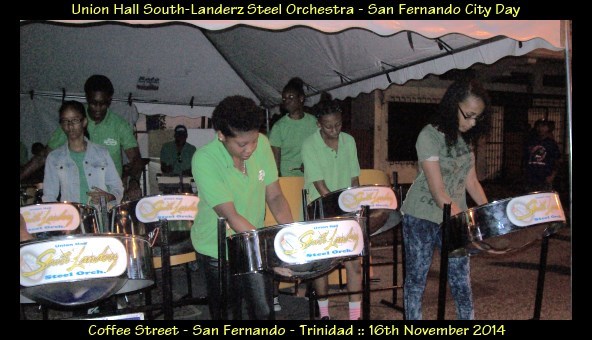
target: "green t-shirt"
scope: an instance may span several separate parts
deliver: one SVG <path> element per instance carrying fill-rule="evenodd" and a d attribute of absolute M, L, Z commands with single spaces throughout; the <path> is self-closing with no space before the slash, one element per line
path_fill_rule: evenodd
<path fill-rule="evenodd" d="M 347 188 L 351 186 L 351 178 L 360 176 L 360 170 L 355 140 L 352 136 L 344 132 L 339 133 L 338 152 L 327 146 L 321 136 L 319 129 L 317 132 L 307 138 L 302 145 L 302 157 L 304 164 L 304 175 L 305 179 L 304 188 L 308 190 L 308 201 L 311 202 L 320 196 L 313 183 L 320 180 L 324 180 L 327 187 L 331 192 L 341 189 Z"/>
<path fill-rule="evenodd" d="M 185 143 L 182 148 L 180 154 L 178 154 L 176 145 L 174 141 L 163 144 L 161 149 L 160 156 L 160 160 L 168 165 L 172 165 L 173 169 L 172 175 L 180 175 L 183 171 L 191 169 L 191 163 L 193 155 L 196 149 L 196 147 L 189 143 Z"/>
<path fill-rule="evenodd" d="M 87 119 L 88 123 L 87 128 L 90 137 L 90 141 L 103 146 L 107 148 L 120 177 L 122 173 L 122 150 L 126 150 L 138 146 L 137 140 L 135 139 L 132 128 L 129 123 L 118 115 L 109 110 L 101 123 L 97 124 L 87 115 Z M 60 126 L 53 133 L 48 143 L 48 147 L 54 150 L 66 143 L 67 138 Z"/>
<path fill-rule="evenodd" d="M 80 188 L 80 203 L 84 204 L 88 204 L 88 194 L 89 188 L 84 168 L 84 160 L 86 153 L 85 151 L 81 152 L 76 152 L 69 150 L 70 157 L 76 165 L 78 169 Z"/>
<path fill-rule="evenodd" d="M 280 161 L 280 172 L 281 176 L 303 176 L 303 172 L 299 170 L 289 170 L 295 168 L 300 168 L 302 163 L 301 150 L 302 144 L 305 139 L 318 130 L 317 124 L 317 120 L 312 114 L 304 113 L 304 116 L 298 120 L 293 119 L 286 115 L 278 120 L 274 125 L 270 133 L 269 138 L 271 146 L 281 148 Z"/>
<path fill-rule="evenodd" d="M 417 139 L 416 148 L 419 162 L 434 161 L 439 161 L 442 176 L 446 191 L 461 210 L 467 210 L 466 197 L 466 179 L 469 171 L 474 165 L 474 155 L 461 137 L 449 152 L 445 142 L 445 135 L 429 124 L 422 129 Z M 410 188 L 402 205 L 401 209 L 404 213 L 439 224 L 443 221 L 443 210 L 437 206 L 430 192 L 426 176 L 419 166 L 420 171 Z M 426 160 L 430 157 L 434 160 Z"/>
<path fill-rule="evenodd" d="M 221 203 L 234 202 L 236 211 L 256 227 L 260 228 L 264 226 L 265 202 L 265 192 L 268 185 L 278 180 L 278 176 L 274 158 L 267 138 L 260 133 L 256 150 L 246 162 L 247 175 L 235 168 L 231 156 L 218 138 L 201 147 L 194 153 L 192 160 L 192 172 L 199 194 L 198 213 L 191 230 L 191 237 L 192 243 L 197 252 L 218 259 L 217 234 L 217 222 L 218 216 L 213 208 Z M 227 236 L 235 233 L 231 230 L 227 231 Z"/>

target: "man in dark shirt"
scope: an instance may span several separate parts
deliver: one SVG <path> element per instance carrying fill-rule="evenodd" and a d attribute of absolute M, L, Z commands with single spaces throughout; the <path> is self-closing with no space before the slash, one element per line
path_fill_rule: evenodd
<path fill-rule="evenodd" d="M 541 119 L 536 121 L 534 125 L 534 132 L 527 142 L 525 150 L 525 156 L 524 160 L 525 170 L 525 181 L 526 189 L 530 192 L 544 190 L 553 190 L 553 182 L 556 175 L 560 159 L 560 151 L 556 142 L 554 139 L 552 131 L 553 124 L 549 121 Z"/>

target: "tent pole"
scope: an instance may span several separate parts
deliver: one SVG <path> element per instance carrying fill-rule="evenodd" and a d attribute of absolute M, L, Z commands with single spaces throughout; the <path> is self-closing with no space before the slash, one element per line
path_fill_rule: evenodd
<path fill-rule="evenodd" d="M 568 148 L 569 156 L 568 154 L 569 178 L 569 199 L 570 221 L 570 229 L 571 231 L 572 202 L 572 186 L 573 182 L 572 175 L 572 104 L 572 91 L 571 87 L 572 79 L 571 75 L 570 58 L 571 39 L 570 38 L 570 20 L 563 20 L 562 22 L 564 26 L 565 63 L 566 71 L 566 86 L 567 108 L 568 139 Z"/>

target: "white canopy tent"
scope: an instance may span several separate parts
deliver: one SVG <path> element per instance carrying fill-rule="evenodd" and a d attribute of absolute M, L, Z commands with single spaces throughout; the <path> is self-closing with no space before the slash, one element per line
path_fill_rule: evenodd
<path fill-rule="evenodd" d="M 490 64 L 506 56 L 520 56 L 537 49 L 559 50 L 561 21 L 242 21 L 127 21 L 22 22 L 20 31 L 21 39 L 20 89 L 21 95 L 21 131 L 31 133 L 31 121 L 42 122 L 53 129 L 57 124 L 50 106 L 56 107 L 64 95 L 83 98 L 82 86 L 90 74 L 106 74 L 115 86 L 114 100 L 130 105 L 119 109 L 134 121 L 134 113 L 196 116 L 209 115 L 216 104 L 227 95 L 238 94 L 253 98 L 266 108 L 280 103 L 282 88 L 292 76 L 299 76 L 306 82 L 310 103 L 315 103 L 320 91 L 329 91 L 334 98 L 341 99 L 388 87 L 391 83 L 402 84 L 411 79 L 421 79 L 429 74 L 441 74 L 451 69 L 464 69 L 476 63 Z M 58 98 L 58 103 L 38 105 L 30 103 L 45 97 Z M 153 89 L 145 88 L 144 80 L 152 81 Z M 40 134 L 48 132 L 41 128 L 36 140 L 44 140 Z"/>
<path fill-rule="evenodd" d="M 282 88 L 292 76 L 299 76 L 305 81 L 309 105 L 317 101 L 319 92 L 326 91 L 338 99 L 387 88 L 391 83 L 403 84 L 412 79 L 422 79 L 429 74 L 442 74 L 452 69 L 465 69 L 476 63 L 492 64 L 504 57 L 524 55 L 535 50 L 566 51 L 566 74 L 570 77 L 568 22 L 559 20 L 537 21 L 448 20 L 444 21 L 245 21 L 222 20 L 209 21 L 125 21 L 21 21 L 20 46 L 21 139 L 29 146 L 36 141 L 46 141 L 57 126 L 57 110 L 62 99 L 76 98 L 84 101 L 83 84 L 90 74 L 104 74 L 112 80 L 115 88 L 113 110 L 135 122 L 138 113 L 194 117 L 209 116 L 217 103 L 226 96 L 238 94 L 252 98 L 267 108 L 280 104 Z M 568 129 L 571 134 L 571 79 L 567 79 Z"/>

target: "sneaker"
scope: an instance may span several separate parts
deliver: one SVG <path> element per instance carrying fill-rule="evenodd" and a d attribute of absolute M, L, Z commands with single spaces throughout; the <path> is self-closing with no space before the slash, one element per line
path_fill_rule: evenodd
<path fill-rule="evenodd" d="M 330 316 L 324 316 L 319 320 L 331 320 Z"/>
<path fill-rule="evenodd" d="M 274 307 L 274 311 L 277 312 L 281 311 L 282 308 L 281 307 L 279 300 L 279 296 L 275 296 L 273 300 Z"/>

